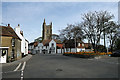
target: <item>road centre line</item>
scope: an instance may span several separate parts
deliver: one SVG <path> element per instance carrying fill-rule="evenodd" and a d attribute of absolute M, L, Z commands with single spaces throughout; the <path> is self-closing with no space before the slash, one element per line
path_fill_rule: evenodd
<path fill-rule="evenodd" d="M 23 71 L 25 67 L 26 63 L 27 62 L 24 62 L 21 70 Z"/>
<path fill-rule="evenodd" d="M 20 62 L 19 64 L 14 71 L 16 71 L 20 68 L 21 64 Z"/>
<path fill-rule="evenodd" d="M 21 73 L 21 76 L 23 76 L 23 70 Z"/>

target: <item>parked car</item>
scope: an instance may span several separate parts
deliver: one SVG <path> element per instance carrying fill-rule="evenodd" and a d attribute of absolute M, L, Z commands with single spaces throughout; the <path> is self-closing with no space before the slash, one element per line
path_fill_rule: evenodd
<path fill-rule="evenodd" d="M 37 54 L 36 53 L 36 50 L 34 50 L 30 53 L 33 55 Z"/>
<path fill-rule="evenodd" d="M 115 51 L 111 54 L 111 57 L 120 57 L 120 50 L 117 50 Z"/>

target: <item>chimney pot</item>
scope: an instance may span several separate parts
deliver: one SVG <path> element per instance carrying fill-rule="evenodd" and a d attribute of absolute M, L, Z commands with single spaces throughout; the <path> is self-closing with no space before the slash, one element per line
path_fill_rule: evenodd
<path fill-rule="evenodd" d="M 20 24 L 17 25 L 20 26 Z"/>
<path fill-rule="evenodd" d="M 10 27 L 10 24 L 8 24 L 8 27 Z"/>

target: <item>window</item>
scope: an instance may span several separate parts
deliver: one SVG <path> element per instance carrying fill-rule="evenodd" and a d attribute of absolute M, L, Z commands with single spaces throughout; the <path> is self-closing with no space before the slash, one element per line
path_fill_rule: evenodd
<path fill-rule="evenodd" d="M 84 44 L 81 45 L 84 46 Z"/>
<path fill-rule="evenodd" d="M 52 47 L 54 47 L 54 43 L 52 43 Z"/>
<path fill-rule="evenodd" d="M 11 58 L 14 59 L 14 48 L 12 51 Z"/>
<path fill-rule="evenodd" d="M 47 28 L 47 33 L 49 33 L 49 30 Z"/>
<path fill-rule="evenodd" d="M 12 45 L 14 48 L 15 44 L 15 39 L 13 37 L 12 41 Z"/>

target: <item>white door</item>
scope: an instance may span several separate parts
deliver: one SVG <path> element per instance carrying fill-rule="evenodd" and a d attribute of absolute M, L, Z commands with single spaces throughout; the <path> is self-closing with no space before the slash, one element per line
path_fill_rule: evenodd
<path fill-rule="evenodd" d="M 4 49 L 0 51 L 0 63 L 6 63 L 7 61 L 7 51 L 8 50 Z"/>

